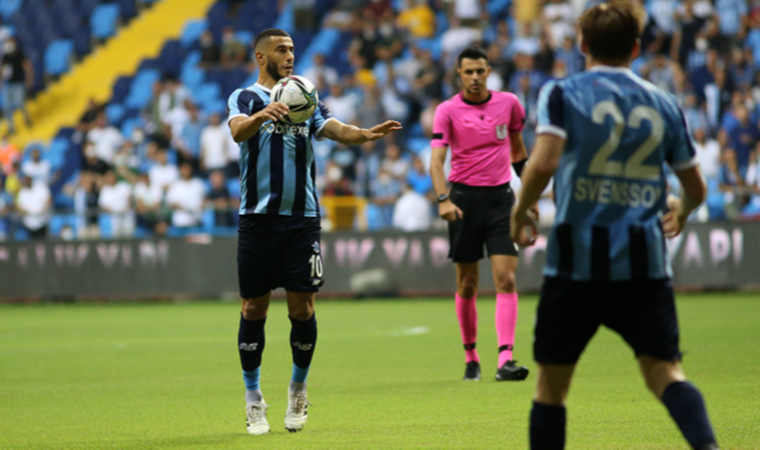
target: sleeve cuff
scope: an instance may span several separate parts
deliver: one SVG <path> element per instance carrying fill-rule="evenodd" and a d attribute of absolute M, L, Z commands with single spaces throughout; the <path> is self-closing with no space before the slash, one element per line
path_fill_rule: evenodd
<path fill-rule="evenodd" d="M 699 163 L 699 158 L 695 155 L 694 157 L 688 160 L 679 163 L 673 164 L 668 164 L 672 171 L 678 172 L 689 169 L 698 165 Z"/>
<path fill-rule="evenodd" d="M 327 123 L 333 120 L 338 120 L 334 118 L 329 118 L 319 127 L 314 135 L 315 139 L 320 142 L 325 140 L 326 138 L 321 136 L 321 133 Z"/>
<path fill-rule="evenodd" d="M 565 130 L 559 127 L 552 125 L 539 125 L 536 130 L 536 135 L 545 134 L 551 134 L 559 137 L 563 139 L 567 139 L 567 134 Z"/>
<path fill-rule="evenodd" d="M 231 120 L 238 117 L 243 117 L 245 118 L 249 117 L 248 115 L 244 114 L 235 114 L 230 116 L 229 116 L 227 121 L 228 127 Z"/>

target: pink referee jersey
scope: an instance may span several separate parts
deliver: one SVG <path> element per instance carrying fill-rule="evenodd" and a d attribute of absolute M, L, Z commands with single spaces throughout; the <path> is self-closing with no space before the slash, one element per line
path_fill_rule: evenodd
<path fill-rule="evenodd" d="M 472 186 L 495 186 L 507 183 L 511 178 L 510 166 L 511 162 L 509 133 L 521 132 L 524 126 L 525 112 L 517 97 L 511 93 L 489 91 L 489 99 L 479 104 L 468 102 L 461 93 L 440 104 L 435 111 L 431 148 L 450 146 L 452 155 L 449 181 Z"/>

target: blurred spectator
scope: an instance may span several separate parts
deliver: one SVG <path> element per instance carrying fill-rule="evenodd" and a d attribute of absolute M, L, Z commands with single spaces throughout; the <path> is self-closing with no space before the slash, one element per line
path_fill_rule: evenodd
<path fill-rule="evenodd" d="M 555 73 L 552 75 L 556 78 L 561 78 L 566 76 L 570 76 L 583 71 L 585 67 L 585 56 L 579 49 L 577 44 L 573 38 L 568 36 L 564 40 L 561 48 L 556 53 L 556 59 L 562 62 L 564 71 L 561 73 Z"/>
<path fill-rule="evenodd" d="M 205 30 L 200 37 L 200 51 L 201 55 L 200 66 L 205 69 L 211 68 L 220 62 L 220 49 L 215 40 L 213 34 L 210 30 Z"/>
<path fill-rule="evenodd" d="M 79 221 L 78 232 L 78 238 L 83 239 L 96 239 L 100 236 L 98 220 L 99 198 L 98 188 L 94 178 L 89 172 L 82 172 L 76 186 L 72 188 L 72 192 L 67 192 L 74 200 L 74 209 Z"/>
<path fill-rule="evenodd" d="M 313 59 L 313 63 L 308 69 L 304 71 L 303 76 L 312 82 L 317 88 L 319 93 L 325 93 L 332 86 L 339 82 L 338 72 L 333 68 L 326 65 L 324 55 L 320 53 L 316 53 Z"/>
<path fill-rule="evenodd" d="M 159 92 L 153 96 L 157 99 L 157 108 L 158 118 L 157 126 L 162 126 L 167 122 L 166 115 L 178 105 L 184 105 L 185 101 L 190 98 L 189 92 L 174 76 L 168 75 L 163 80 L 157 88 Z M 155 130 L 159 132 L 164 130 Z"/>
<path fill-rule="evenodd" d="M 748 204 L 742 209 L 742 218 L 756 220 L 760 219 L 760 144 L 757 150 L 753 153 L 747 174 L 746 183 L 750 197 Z"/>
<path fill-rule="evenodd" d="M 697 103 L 697 96 L 693 93 L 688 93 L 685 98 L 683 108 L 683 112 L 687 123 L 688 129 L 692 131 L 693 133 L 700 129 L 709 134 L 710 129 L 710 125 L 705 112 Z"/>
<path fill-rule="evenodd" d="M 169 163 L 167 151 L 163 149 L 157 150 L 156 159 L 156 164 L 149 170 L 148 174 L 151 186 L 154 186 L 164 192 L 179 178 L 180 174 L 176 165 Z"/>
<path fill-rule="evenodd" d="M 727 78 L 725 68 L 719 68 L 714 73 L 714 81 L 705 86 L 704 90 L 707 104 L 707 110 L 708 118 L 713 128 L 717 128 L 720 119 L 728 109 L 731 104 L 733 88 Z"/>
<path fill-rule="evenodd" d="M 97 157 L 103 161 L 109 164 L 113 163 L 113 158 L 117 151 L 123 143 L 123 137 L 120 131 L 114 127 L 108 125 L 105 113 L 100 113 L 95 121 L 94 126 L 87 135 L 87 141 L 93 143 Z"/>
<path fill-rule="evenodd" d="M 84 158 L 82 166 L 82 172 L 93 174 L 98 179 L 106 173 L 110 169 L 110 165 L 98 157 L 98 154 L 94 144 L 88 141 L 84 148 Z"/>
<path fill-rule="evenodd" d="M 737 44 L 746 37 L 746 30 L 748 9 L 746 0 L 715 0 L 715 6 L 719 35 L 715 37 L 716 45 L 721 54 L 727 54 L 733 46 Z"/>
<path fill-rule="evenodd" d="M 740 198 L 740 189 L 744 187 L 744 180 L 739 172 L 736 157 L 736 153 L 730 149 L 725 149 L 722 154 L 722 162 L 719 174 L 719 190 L 724 193 L 725 212 L 728 219 L 735 218 L 738 214 Z"/>
<path fill-rule="evenodd" d="M 420 53 L 422 66 L 416 76 L 413 86 L 415 91 L 419 97 L 420 101 L 424 102 L 430 99 L 439 99 L 443 97 L 443 83 L 444 73 L 439 64 L 436 63 L 429 51 L 424 51 Z"/>
<path fill-rule="evenodd" d="M 395 59 L 400 53 L 404 45 L 402 35 L 395 25 L 395 17 L 390 10 L 381 17 L 378 29 L 378 37 L 376 53 L 379 59 L 386 60 Z"/>
<path fill-rule="evenodd" d="M 3 108 L 5 118 L 8 123 L 8 136 L 15 132 L 13 115 L 16 110 L 21 109 L 28 128 L 31 127 L 31 119 L 25 105 L 27 89 L 31 89 L 34 82 L 34 68 L 18 44 L 15 38 L 9 37 L 3 46 L 4 53 L 0 62 L 0 72 L 2 76 L 2 87 L 1 91 Z"/>
<path fill-rule="evenodd" d="M 487 19 L 487 0 L 445 0 L 453 5 L 452 12 L 454 17 L 462 21 L 466 22 L 468 26 L 475 25 L 482 19 Z"/>
<path fill-rule="evenodd" d="M 21 222 L 23 226 L 29 234 L 31 239 L 45 239 L 47 236 L 48 225 L 52 206 L 52 199 L 50 191 L 46 184 L 39 182 L 33 183 L 31 177 L 23 176 L 21 179 L 21 188 L 16 199 L 16 209 L 21 218 Z"/>
<path fill-rule="evenodd" d="M 519 54 L 515 58 L 517 70 L 511 77 L 508 90 L 512 92 L 516 92 L 520 89 L 520 85 L 522 78 L 527 77 L 529 90 L 536 93 L 548 78 L 546 75 L 534 69 L 534 58 L 531 56 Z"/>
<path fill-rule="evenodd" d="M 361 108 L 358 108 L 356 114 L 356 124 L 362 128 L 370 128 L 377 124 L 382 123 L 386 120 L 386 115 L 383 106 L 380 102 L 376 92 L 374 89 L 366 88 L 364 94 L 364 100 Z"/>
<path fill-rule="evenodd" d="M 542 24 L 545 28 L 549 43 L 553 48 L 557 49 L 561 47 L 566 37 L 574 35 L 574 22 L 575 18 L 572 6 L 569 1 L 561 0 L 549 0 L 544 6 L 542 11 L 541 20 Z"/>
<path fill-rule="evenodd" d="M 644 78 L 665 92 L 675 93 L 683 77 L 677 64 L 667 58 L 663 53 L 658 53 L 649 64 L 645 65 L 643 71 Z"/>
<path fill-rule="evenodd" d="M 330 96 L 322 102 L 327 106 L 334 117 L 344 123 L 351 124 L 355 121 L 358 104 L 354 96 L 346 94 L 343 86 L 340 82 L 331 86 Z"/>
<path fill-rule="evenodd" d="M 323 195 L 328 197 L 337 196 L 349 196 L 353 195 L 353 192 L 350 181 L 339 165 L 333 162 L 329 162 L 326 169 L 326 175 L 325 173 L 326 183 Z"/>
<path fill-rule="evenodd" d="M 367 2 L 362 12 L 365 19 L 370 20 L 376 21 L 387 15 L 388 13 L 392 13 L 392 7 L 389 0 L 371 0 Z"/>
<path fill-rule="evenodd" d="M 220 227 L 233 227 L 233 218 L 232 216 L 235 211 L 235 205 L 228 189 L 227 188 L 224 173 L 220 171 L 215 171 L 210 174 L 210 179 L 211 189 L 208 196 L 208 200 L 211 207 L 214 211 L 215 219 L 215 226 Z"/>
<path fill-rule="evenodd" d="M 106 220 L 110 221 L 112 237 L 119 238 L 132 237 L 134 230 L 134 213 L 131 206 L 132 189 L 129 183 L 122 181 L 117 181 L 116 174 L 112 171 L 108 171 L 104 177 L 104 185 L 101 187 L 98 200 L 98 205 L 101 211 L 107 215 Z"/>
<path fill-rule="evenodd" d="M 31 178 L 33 182 L 39 182 L 47 184 L 51 183 L 51 174 L 52 168 L 50 162 L 41 159 L 41 154 L 39 148 L 33 148 L 30 153 L 32 158 L 21 164 L 22 173 L 26 176 Z"/>
<path fill-rule="evenodd" d="M 427 198 L 408 185 L 405 185 L 403 193 L 396 202 L 392 219 L 393 228 L 406 232 L 425 231 L 430 228 L 431 220 L 431 204 Z"/>
<path fill-rule="evenodd" d="M 170 186 L 166 195 L 166 202 L 172 210 L 172 225 L 176 228 L 185 229 L 200 226 L 205 195 L 205 186 L 201 180 L 192 176 L 192 167 L 188 164 L 182 164 L 180 171 L 181 177 L 173 182 Z"/>
<path fill-rule="evenodd" d="M 150 183 L 150 180 L 147 174 L 143 173 L 134 187 L 132 193 L 135 205 L 137 226 L 154 232 L 161 235 L 166 234 L 167 228 L 168 213 L 163 206 L 163 191 L 161 187 Z"/>
<path fill-rule="evenodd" d="M 533 26 L 529 23 L 523 23 L 520 28 L 520 32 L 514 40 L 512 44 L 512 56 L 519 54 L 533 56 L 537 54 L 540 50 L 541 45 L 539 39 L 534 36 L 533 31 Z"/>
<path fill-rule="evenodd" d="M 226 168 L 228 161 L 228 153 L 227 148 L 228 142 L 229 128 L 226 123 L 223 123 L 219 113 L 213 113 L 209 119 L 209 124 L 202 130 L 200 143 L 201 145 L 201 166 L 202 170 L 209 172 L 217 170 L 222 170 Z"/>
<path fill-rule="evenodd" d="M 650 0 L 647 4 L 647 11 L 657 25 L 656 47 L 652 49 L 656 52 L 661 52 L 669 53 L 672 45 L 673 35 L 675 31 L 676 27 L 675 15 L 678 4 L 676 0 Z"/>
<path fill-rule="evenodd" d="M 434 12 L 428 4 L 428 0 L 405 0 L 405 6 L 398 16 L 398 26 L 402 29 L 407 31 L 412 38 L 430 38 L 435 35 L 436 27 L 436 17 Z"/>
<path fill-rule="evenodd" d="M 734 48 L 732 55 L 732 60 L 729 73 L 737 88 L 739 88 L 743 91 L 747 91 L 750 89 L 755 77 L 755 65 L 751 58 L 751 53 L 749 54 L 750 58 L 745 58 L 745 53 L 739 48 Z"/>
<path fill-rule="evenodd" d="M 19 161 L 21 157 L 21 154 L 17 147 L 15 146 L 8 140 L 3 138 L 0 142 L 0 172 L 3 172 L 7 174 L 12 172 L 13 163 Z"/>
<path fill-rule="evenodd" d="M 411 187 L 416 192 L 424 196 L 428 196 L 432 191 L 433 185 L 431 176 L 425 169 L 423 162 L 418 157 L 414 157 L 412 163 L 412 167 L 409 171 L 406 180 L 407 185 Z"/>
<path fill-rule="evenodd" d="M 378 177 L 371 181 L 370 202 L 378 207 L 380 212 L 380 227 L 386 227 L 391 226 L 393 217 L 394 205 L 401 193 L 400 183 L 392 177 L 386 168 L 381 166 L 379 170 Z"/>
<path fill-rule="evenodd" d="M 356 170 L 356 194 L 365 197 L 369 197 L 371 190 L 371 184 L 372 180 L 376 179 L 381 166 L 381 159 L 377 150 L 375 141 L 369 141 L 361 145 L 361 154 L 357 161 Z"/>
<path fill-rule="evenodd" d="M 194 173 L 198 173 L 200 166 L 201 144 L 201 138 L 204 127 L 203 123 L 200 119 L 200 114 L 198 108 L 191 103 L 188 110 L 190 116 L 179 134 L 176 145 L 178 161 L 180 164 L 184 163 L 188 163 L 193 167 Z"/>
<path fill-rule="evenodd" d="M 118 152 L 114 157 L 113 165 L 113 169 L 118 179 L 133 183 L 140 171 L 140 159 L 135 153 L 133 143 L 127 140 L 122 145 Z"/>
<path fill-rule="evenodd" d="M 742 105 L 737 108 L 736 113 L 739 125 L 729 133 L 729 144 L 735 153 L 735 157 L 739 172 L 744 176 L 746 173 L 749 162 L 750 156 L 760 138 L 760 134 L 757 123 L 751 122 L 747 109 Z"/>
<path fill-rule="evenodd" d="M 77 128 L 78 131 L 85 134 L 93 128 L 98 117 L 104 110 L 104 106 L 96 101 L 94 98 L 90 98 L 87 106 L 79 121 Z"/>
<path fill-rule="evenodd" d="M 528 152 L 532 150 L 535 140 L 535 128 L 537 125 L 537 108 L 538 92 L 535 88 L 531 87 L 530 78 L 527 74 L 523 74 L 518 80 L 518 88 L 514 93 L 523 107 L 525 112 L 525 126 L 522 135 L 525 146 Z"/>
<path fill-rule="evenodd" d="M 15 197 L 21 188 L 21 181 L 22 175 L 19 162 L 15 161 L 12 165 L 10 172 L 6 173 L 5 182 L 5 192 L 6 192 L 13 197 Z"/>
<path fill-rule="evenodd" d="M 12 206 L 12 198 L 4 189 L 4 178 L 0 175 L 0 242 L 6 240 L 8 235 L 11 234 L 10 220 L 7 219 Z"/>
<path fill-rule="evenodd" d="M 398 181 L 403 181 L 405 180 L 410 168 L 410 164 L 408 160 L 402 157 L 399 147 L 393 143 L 386 143 L 385 156 L 381 163 L 381 167 L 393 178 Z"/>
<path fill-rule="evenodd" d="M 717 179 L 720 168 L 720 145 L 716 140 L 707 138 L 706 129 L 698 128 L 694 130 L 694 142 L 703 176 L 708 180 Z"/>
<path fill-rule="evenodd" d="M 673 36 L 673 42 L 671 48 L 671 58 L 675 59 L 683 67 L 687 67 L 689 55 L 696 50 L 697 36 L 705 32 L 707 20 L 694 14 L 694 0 L 688 0 L 683 2 L 681 10 L 677 13 Z"/>
<path fill-rule="evenodd" d="M 362 19 L 359 23 L 359 27 L 355 32 L 356 34 L 349 48 L 349 52 L 350 58 L 357 62 L 361 62 L 363 68 L 371 69 L 375 64 L 377 60 L 376 51 L 379 36 L 377 32 L 377 25 L 375 21 L 366 19 Z"/>
<path fill-rule="evenodd" d="M 458 56 L 460 52 L 474 43 L 481 41 L 482 37 L 480 29 L 462 26 L 462 20 L 452 17 L 450 27 L 441 37 L 442 61 L 444 68 L 454 67 Z"/>
<path fill-rule="evenodd" d="M 535 56 L 535 66 L 537 70 L 547 75 L 551 75 L 554 67 L 555 53 L 546 36 L 542 35 L 539 40 L 539 50 Z M 560 44 L 560 48 L 564 41 L 564 39 Z M 489 54 L 489 63 L 491 58 Z"/>
<path fill-rule="evenodd" d="M 194 109 L 195 107 L 190 99 L 185 99 L 181 104 L 177 104 L 168 112 L 164 118 L 165 130 L 165 136 L 169 138 L 172 147 L 176 148 L 181 145 L 182 133 L 184 127 L 190 119 L 190 109 Z"/>
<path fill-rule="evenodd" d="M 227 27 L 223 30 L 222 37 L 221 55 L 220 59 L 223 67 L 227 69 L 239 66 L 245 62 L 247 55 L 246 45 L 239 40 L 235 34 L 235 30 L 231 27 Z"/>

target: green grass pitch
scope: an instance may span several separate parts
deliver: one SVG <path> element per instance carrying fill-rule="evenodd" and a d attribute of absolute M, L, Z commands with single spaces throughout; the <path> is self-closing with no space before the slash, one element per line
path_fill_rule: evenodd
<path fill-rule="evenodd" d="M 479 347 L 484 378 L 481 382 L 462 382 L 464 363 L 452 299 L 424 300 L 318 301 L 319 340 L 309 380 L 310 420 L 302 433 L 287 434 L 282 422 L 291 367 L 285 303 L 274 302 L 270 310 L 261 382 L 273 431 L 267 436 L 248 436 L 245 430 L 243 387 L 236 346 L 238 303 L 220 303 L 0 306 L 0 449 L 72 449 L 85 448 L 151 449 L 224 448 L 350 449 L 367 448 L 486 448 L 527 449 L 527 419 L 535 380 L 533 372 L 525 383 L 495 382 L 496 344 L 493 322 L 494 298 L 481 298 Z M 678 296 L 686 373 L 703 391 L 723 449 L 760 449 L 760 297 L 756 294 L 704 294 Z M 568 400 L 568 449 L 683 449 L 688 448 L 664 409 L 644 388 L 631 352 L 617 335 L 602 329 L 584 354 Z M 522 296 L 515 358 L 535 369 L 530 350 L 536 297 Z"/>

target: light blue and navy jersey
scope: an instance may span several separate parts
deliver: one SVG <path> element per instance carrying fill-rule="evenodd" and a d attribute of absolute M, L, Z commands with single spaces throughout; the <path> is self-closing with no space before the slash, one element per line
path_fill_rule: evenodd
<path fill-rule="evenodd" d="M 555 196 L 557 212 L 547 252 L 546 276 L 585 280 L 611 280 L 662 279 L 671 277 L 672 273 L 660 220 L 667 196 L 665 162 L 676 172 L 697 165 L 696 153 L 688 133 L 683 114 L 677 105 L 675 98 L 643 80 L 626 68 L 595 67 L 589 71 L 561 80 L 547 83 L 539 95 L 537 133 L 550 133 L 565 139 L 565 146 L 555 177 Z"/>
<path fill-rule="evenodd" d="M 323 127 L 331 118 L 328 108 L 320 102 L 314 113 L 306 122 L 298 124 L 267 121 L 262 124 L 258 133 L 248 140 L 240 143 L 240 215 L 261 214 L 300 217 L 319 217 L 319 206 L 315 181 L 316 169 L 311 140 L 312 136 L 318 139 Z M 257 83 L 248 88 L 235 90 L 228 100 L 229 120 L 235 117 L 248 117 L 264 109 L 270 102 L 270 90 Z"/>

